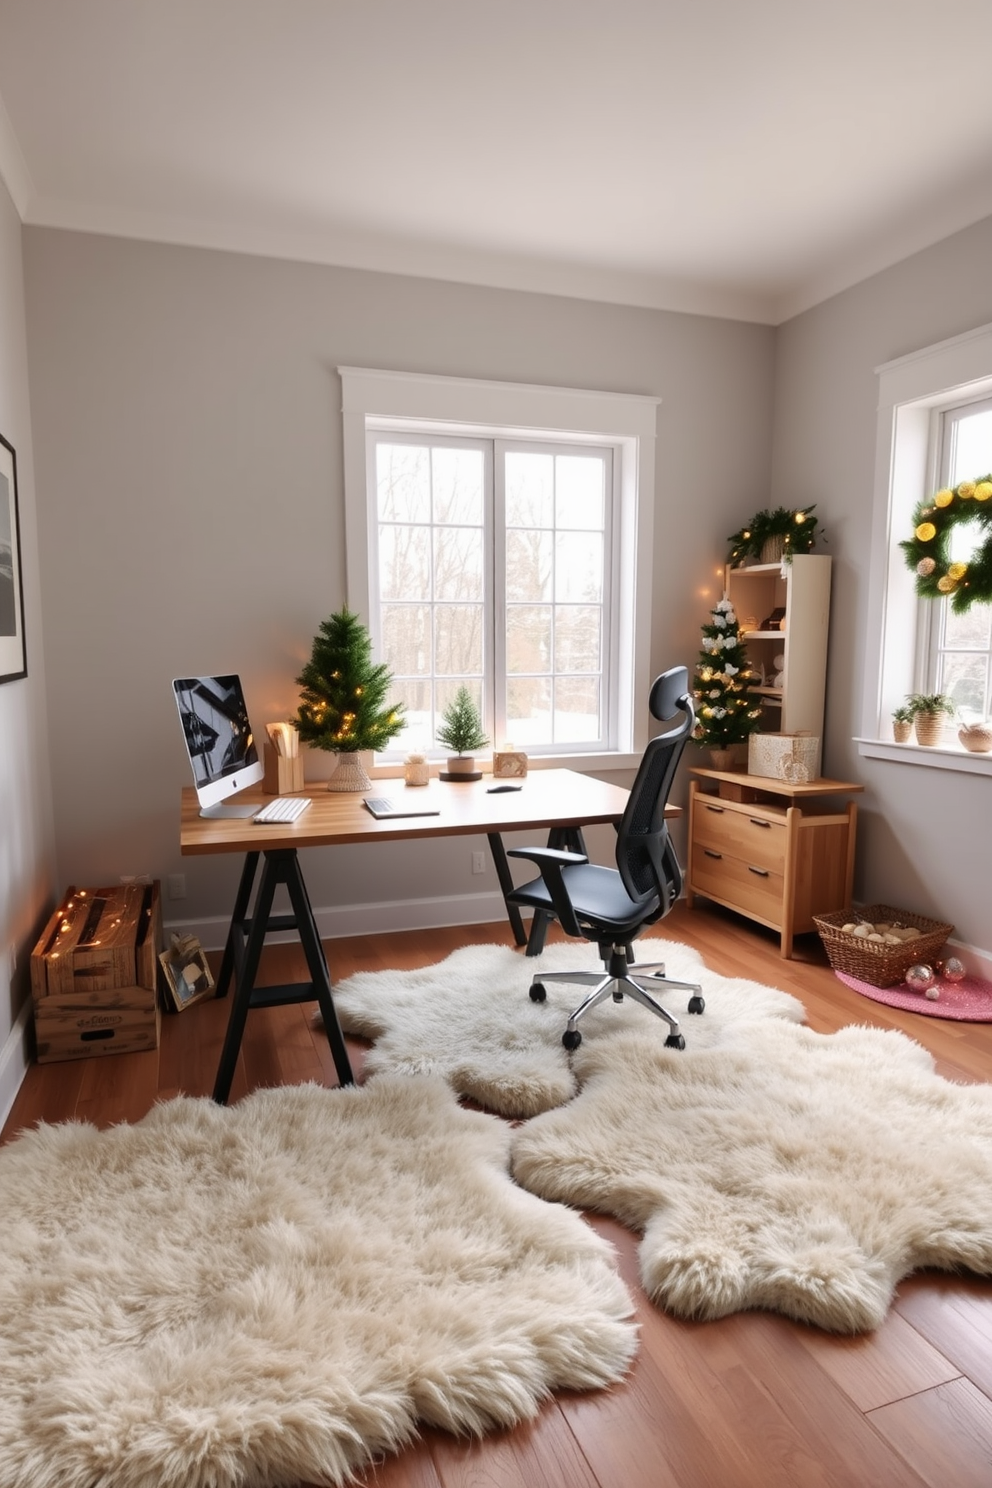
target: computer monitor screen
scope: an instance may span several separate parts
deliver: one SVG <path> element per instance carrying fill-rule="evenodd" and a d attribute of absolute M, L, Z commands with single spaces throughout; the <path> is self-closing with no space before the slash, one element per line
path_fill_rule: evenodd
<path fill-rule="evenodd" d="M 256 748 L 240 679 L 237 675 L 174 679 L 173 686 L 202 817 L 248 817 L 258 812 L 258 805 L 225 805 L 219 804 L 239 791 L 263 779 L 263 765 Z"/>

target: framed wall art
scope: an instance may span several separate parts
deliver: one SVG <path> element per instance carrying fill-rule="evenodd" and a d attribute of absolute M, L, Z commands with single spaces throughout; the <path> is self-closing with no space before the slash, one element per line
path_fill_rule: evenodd
<path fill-rule="evenodd" d="M 0 434 L 0 684 L 25 677 L 27 672 L 24 630 L 24 613 L 15 450 Z"/>

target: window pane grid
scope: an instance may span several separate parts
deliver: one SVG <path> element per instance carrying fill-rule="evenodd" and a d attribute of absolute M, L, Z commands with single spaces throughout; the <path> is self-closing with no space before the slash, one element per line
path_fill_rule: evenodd
<path fill-rule="evenodd" d="M 465 682 L 478 704 L 494 747 L 506 743 L 537 751 L 563 745 L 580 750 L 608 748 L 603 705 L 609 633 L 612 449 L 448 439 L 386 432 L 373 436 L 377 503 L 372 567 L 377 588 L 376 630 L 383 659 L 393 673 L 392 701 L 405 703 L 408 727 L 389 753 L 402 753 L 413 747 L 436 751 L 436 728 L 458 685 Z"/>
<path fill-rule="evenodd" d="M 992 605 L 973 605 L 965 614 L 956 614 L 946 597 L 930 607 L 929 652 L 925 666 L 926 690 L 944 693 L 952 698 L 961 716 L 967 721 L 988 718 L 992 704 Z M 947 409 L 941 417 L 941 483 L 951 487 L 992 471 L 992 401 L 982 401 Z M 983 529 L 976 523 L 957 526 L 951 531 L 951 558 L 956 561 L 966 561 L 985 535 Z"/>

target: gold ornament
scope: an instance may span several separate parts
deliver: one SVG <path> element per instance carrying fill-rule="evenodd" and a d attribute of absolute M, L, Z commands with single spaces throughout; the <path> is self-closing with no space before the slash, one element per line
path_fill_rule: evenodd
<path fill-rule="evenodd" d="M 975 496 L 976 490 L 976 483 L 969 481 L 960 483 L 957 489 L 957 494 L 963 499 L 969 499 Z"/>
<path fill-rule="evenodd" d="M 916 572 L 922 577 L 929 577 L 934 571 L 936 567 L 936 563 L 934 559 L 929 557 L 924 557 L 917 565 Z"/>
<path fill-rule="evenodd" d="M 918 540 L 922 542 L 927 542 L 933 539 L 936 534 L 936 528 L 931 522 L 922 522 L 915 530 L 915 535 Z"/>
<path fill-rule="evenodd" d="M 988 482 L 980 482 L 975 486 L 974 495 L 974 499 L 981 502 L 989 500 L 992 496 L 992 483 Z"/>
<path fill-rule="evenodd" d="M 951 505 L 954 498 L 954 491 L 948 488 L 944 488 L 937 492 L 934 498 L 934 505 L 939 508 L 945 508 Z"/>
<path fill-rule="evenodd" d="M 943 575 L 937 582 L 937 587 L 940 592 L 944 594 L 952 593 L 956 586 L 955 581 L 947 575 Z"/>
<path fill-rule="evenodd" d="M 948 577 L 956 583 L 963 579 L 967 571 L 967 564 L 960 562 L 955 562 L 948 566 Z"/>

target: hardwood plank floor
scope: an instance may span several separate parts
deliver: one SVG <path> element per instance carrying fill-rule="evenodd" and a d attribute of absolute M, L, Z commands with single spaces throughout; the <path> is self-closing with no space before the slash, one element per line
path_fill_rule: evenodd
<path fill-rule="evenodd" d="M 587 1217 L 615 1245 L 623 1274 L 635 1298 L 642 1340 L 630 1376 L 609 1391 L 561 1395 L 546 1403 L 533 1423 L 465 1443 L 433 1430 L 365 1475 L 373 1488 L 865 1488 L 971 1488 L 992 1483 L 992 1280 L 922 1273 L 903 1282 L 891 1314 L 877 1334 L 840 1339 L 771 1314 L 747 1313 L 703 1325 L 670 1318 L 647 1302 L 638 1280 L 636 1237 L 609 1216 Z M 776 937 L 727 911 L 679 905 L 657 933 L 696 946 L 712 970 L 778 986 L 803 1000 L 811 1026 L 826 1033 L 851 1022 L 903 1030 L 931 1051 L 943 1076 L 961 1082 L 992 1077 L 992 1024 L 963 1024 L 898 1012 L 860 997 L 833 976 L 816 937 L 800 937 L 794 961 L 781 960 Z M 40 1120 L 86 1119 L 100 1126 L 139 1119 L 160 1098 L 211 1093 L 227 1017 L 228 1003 L 210 1000 L 164 1019 L 159 1051 L 31 1067 L 0 1138 L 5 1141 Z M 337 1083 L 326 1039 L 313 1025 L 311 1004 L 253 1011 L 232 1090 L 232 1101 L 259 1086 L 313 1080 Z M 335 981 L 353 971 L 430 965 L 467 942 L 510 943 L 508 926 L 499 924 L 330 941 L 326 952 Z M 262 977 L 278 982 L 305 975 L 300 948 L 281 944 L 266 950 Z M 362 1078 L 363 1045 L 348 1040 L 357 1078 Z"/>

